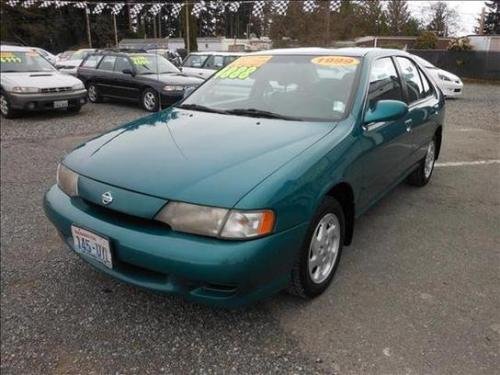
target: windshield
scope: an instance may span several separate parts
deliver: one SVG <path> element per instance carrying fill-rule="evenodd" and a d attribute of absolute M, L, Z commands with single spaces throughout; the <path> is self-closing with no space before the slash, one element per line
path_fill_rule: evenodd
<path fill-rule="evenodd" d="M 0 51 L 1 72 L 5 73 L 10 72 L 45 72 L 54 71 L 55 69 L 50 63 L 36 52 L 34 51 Z"/>
<path fill-rule="evenodd" d="M 135 54 L 130 56 L 130 58 L 135 67 L 138 74 L 151 74 L 174 73 L 180 73 L 180 70 L 174 65 L 162 56 L 154 54 L 145 54 L 141 55 Z"/>
<path fill-rule="evenodd" d="M 242 57 L 218 72 L 183 102 L 181 106 L 201 108 L 244 115 L 276 115 L 286 118 L 294 118 L 303 120 L 322 121 L 338 120 L 344 116 L 348 108 L 355 77 L 361 62 L 359 58 L 343 56 L 288 56 L 284 55 L 274 56 L 264 56 L 257 55 Z"/>
<path fill-rule="evenodd" d="M 208 57 L 208 55 L 189 55 L 186 59 L 183 64 L 184 67 L 188 67 L 199 68 L 203 66 Z"/>

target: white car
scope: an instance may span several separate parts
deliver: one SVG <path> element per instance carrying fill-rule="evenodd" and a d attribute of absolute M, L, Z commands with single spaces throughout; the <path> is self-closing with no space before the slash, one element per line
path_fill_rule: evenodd
<path fill-rule="evenodd" d="M 0 51 L 0 111 L 2 116 L 6 118 L 14 117 L 22 111 L 37 111 L 51 109 L 65 109 L 71 112 L 78 112 L 86 101 L 87 92 L 82 82 L 76 78 L 59 72 L 46 60 L 30 47 L 1 46 Z"/>
<path fill-rule="evenodd" d="M 207 79 L 215 72 L 221 69 L 245 53 L 225 52 L 195 52 L 189 54 L 184 61 L 182 65 L 182 72 L 188 75 L 196 76 Z"/>
<path fill-rule="evenodd" d="M 96 49 L 80 49 L 73 53 L 73 55 L 69 59 L 61 61 L 56 62 L 56 67 L 59 71 L 63 73 L 72 75 L 76 77 L 77 73 L 77 70 L 81 63 L 88 55 L 97 51 Z"/>
<path fill-rule="evenodd" d="M 461 95 L 463 90 L 463 83 L 461 79 L 457 76 L 449 72 L 439 68 L 435 66 L 426 60 L 418 56 L 413 55 L 416 61 L 422 66 L 435 82 L 447 98 L 453 98 L 457 97 Z"/>

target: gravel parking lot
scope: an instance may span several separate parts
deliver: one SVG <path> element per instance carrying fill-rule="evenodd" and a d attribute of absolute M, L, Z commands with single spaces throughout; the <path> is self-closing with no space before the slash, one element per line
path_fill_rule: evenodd
<path fill-rule="evenodd" d="M 463 98 L 447 102 L 447 121 L 441 158 L 430 185 L 422 189 L 401 185 L 357 222 L 353 244 L 346 249 L 334 282 L 325 294 L 311 302 L 305 302 L 283 293 L 244 310 L 226 311 L 189 303 L 178 298 L 156 294 L 123 284 L 97 273 L 64 247 L 55 230 L 45 217 L 42 208 L 43 193 L 54 182 L 57 162 L 64 154 L 83 141 L 146 113 L 132 105 L 114 104 L 86 105 L 78 116 L 59 113 L 34 114 L 15 120 L 1 120 L 1 369 L 3 374 L 150 373 L 220 373 L 431 374 L 494 374 L 500 367 L 500 137 L 500 85 L 466 84 Z"/>

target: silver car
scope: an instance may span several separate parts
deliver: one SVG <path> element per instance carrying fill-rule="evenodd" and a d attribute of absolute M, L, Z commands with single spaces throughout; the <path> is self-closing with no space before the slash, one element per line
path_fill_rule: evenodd
<path fill-rule="evenodd" d="M 59 72 L 44 58 L 31 48 L 27 47 L 1 46 L 0 51 L 1 72 L 0 79 L 0 111 L 3 117 L 9 118 L 14 117 L 23 111 L 37 111 L 51 109 L 65 109 L 71 112 L 78 112 L 86 102 L 86 90 L 82 82 L 76 78 Z"/>

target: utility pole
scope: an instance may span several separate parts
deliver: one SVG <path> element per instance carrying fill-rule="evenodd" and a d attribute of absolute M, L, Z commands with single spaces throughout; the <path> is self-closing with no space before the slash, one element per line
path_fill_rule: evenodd
<path fill-rule="evenodd" d="M 117 30 L 116 15 L 113 14 L 113 21 L 114 31 L 115 41 L 115 45 L 118 49 L 118 39 Z"/>
<path fill-rule="evenodd" d="M 189 5 L 187 0 L 185 2 L 186 26 L 186 39 L 187 43 L 186 44 L 187 52 L 190 53 L 190 33 L 189 14 Z"/>
<path fill-rule="evenodd" d="M 89 48 L 92 48 L 92 41 L 90 28 L 90 24 L 89 15 L 90 11 L 87 5 L 84 10 L 85 11 L 86 21 L 87 36 L 88 40 Z"/>

